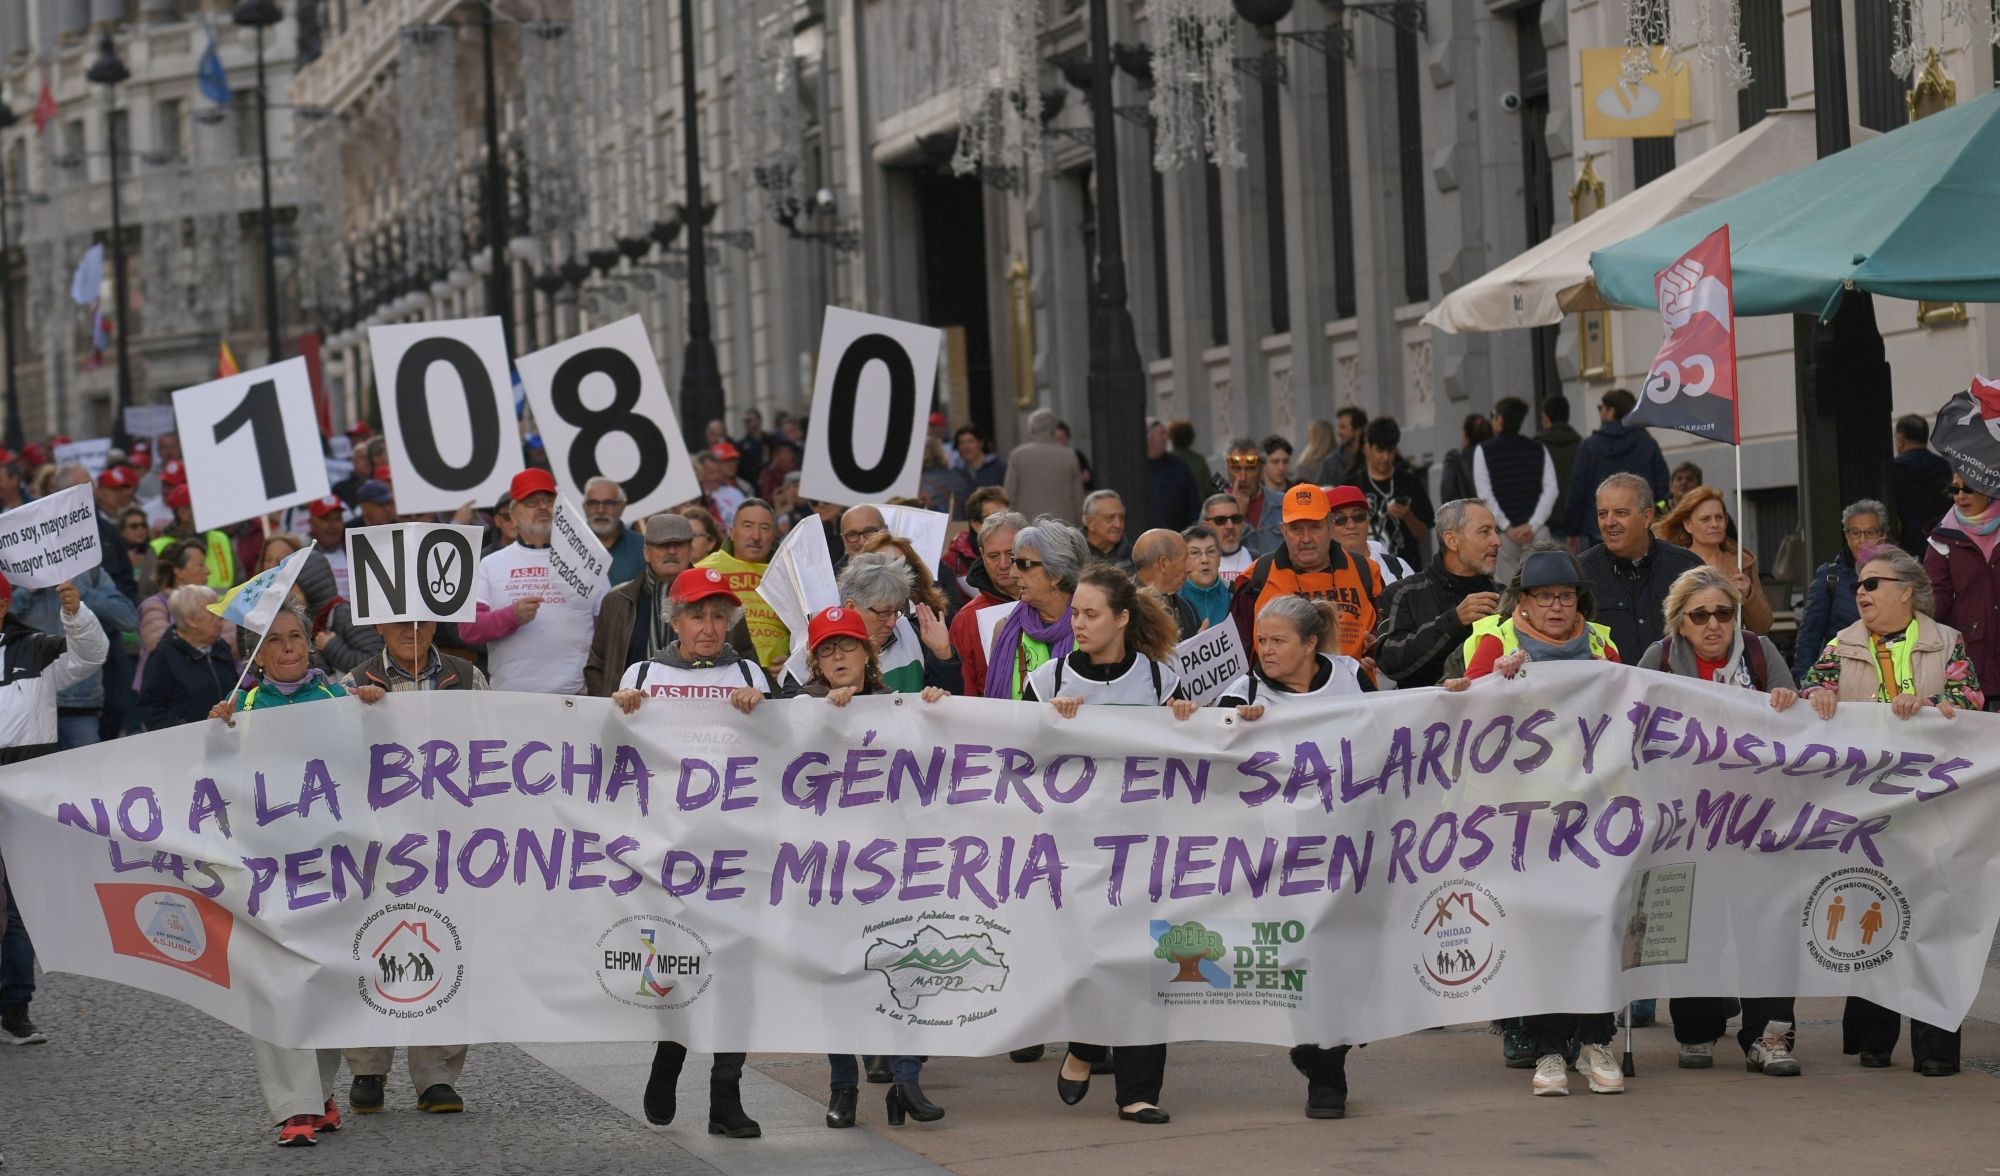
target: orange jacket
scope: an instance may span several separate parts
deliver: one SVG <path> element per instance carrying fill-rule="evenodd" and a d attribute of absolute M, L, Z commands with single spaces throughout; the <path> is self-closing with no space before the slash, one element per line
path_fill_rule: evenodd
<path fill-rule="evenodd" d="M 1268 602 L 1282 596 L 1294 595 L 1334 601 L 1342 617 L 1341 653 L 1358 661 L 1365 655 L 1376 621 L 1376 600 L 1384 586 L 1372 561 L 1364 570 L 1338 544 L 1333 546 L 1330 566 L 1318 571 L 1301 573 L 1294 570 L 1285 546 L 1263 557 L 1237 578 L 1232 592 L 1231 611 L 1248 655 L 1255 657 L 1255 619 Z"/>

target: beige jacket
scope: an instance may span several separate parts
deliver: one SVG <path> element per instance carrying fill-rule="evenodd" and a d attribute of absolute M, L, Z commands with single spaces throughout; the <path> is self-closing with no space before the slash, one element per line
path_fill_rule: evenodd
<path fill-rule="evenodd" d="M 1874 701 L 1882 679 L 1865 622 L 1857 621 L 1837 634 L 1833 642 L 1841 668 L 1837 697 L 1842 701 Z M 1938 697 L 1945 689 L 1946 671 L 1951 652 L 1960 640 L 1958 631 L 1919 613 L 1916 642 L 1912 649 L 1912 667 L 1917 697 L 1927 700 Z"/>

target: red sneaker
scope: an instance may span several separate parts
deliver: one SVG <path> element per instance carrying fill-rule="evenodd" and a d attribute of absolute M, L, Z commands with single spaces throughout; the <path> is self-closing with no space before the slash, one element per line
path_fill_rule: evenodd
<path fill-rule="evenodd" d="M 331 1097 L 326 1102 L 324 1115 L 314 1116 L 316 1128 L 320 1131 L 331 1133 L 336 1132 L 340 1129 L 342 1122 L 341 1116 L 335 1101 Z"/>
<path fill-rule="evenodd" d="M 317 1142 L 315 1129 L 320 1117 L 306 1114 L 299 1114 L 288 1118 L 280 1127 L 278 1141 L 278 1145 L 284 1147 L 306 1147 L 315 1146 Z"/>

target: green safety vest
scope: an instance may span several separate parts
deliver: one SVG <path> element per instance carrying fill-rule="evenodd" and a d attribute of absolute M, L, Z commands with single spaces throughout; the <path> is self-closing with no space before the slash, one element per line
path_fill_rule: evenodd
<path fill-rule="evenodd" d="M 1476 621 L 1471 634 L 1462 645 L 1462 659 L 1469 666 L 1477 647 L 1485 636 L 1494 636 L 1501 640 L 1503 657 L 1519 649 L 1519 639 L 1512 618 L 1493 614 Z M 1590 651 L 1593 659 L 1603 659 L 1609 643 L 1610 630 L 1607 626 L 1596 623 L 1587 623 Z"/>
<path fill-rule="evenodd" d="M 1918 637 L 1918 622 L 1914 617 L 1900 641 L 1888 646 L 1892 668 L 1896 681 L 1892 690 L 1890 683 L 1882 682 L 1878 689 L 1877 700 L 1881 702 L 1892 701 L 1897 694 L 1916 694 L 1913 661 L 1913 646 Z M 1882 648 L 1880 636 L 1870 635 L 1871 653 Z M 1880 662 L 1877 656 L 1875 664 L 1879 681 L 1880 677 Z"/>

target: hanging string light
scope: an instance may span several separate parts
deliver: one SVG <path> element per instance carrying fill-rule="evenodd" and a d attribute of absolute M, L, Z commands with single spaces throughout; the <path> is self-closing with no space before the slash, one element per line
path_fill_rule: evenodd
<path fill-rule="evenodd" d="M 733 82 L 733 115 L 738 133 L 730 138 L 738 171 L 745 181 L 763 194 L 769 212 L 797 209 L 804 121 L 793 52 L 790 4 L 780 0 L 741 0 L 734 7 L 738 65 Z"/>
<path fill-rule="evenodd" d="M 1718 76 L 1736 90 L 1748 86 L 1752 77 L 1750 57 L 1742 39 L 1741 0 L 1677 0 L 1662 0 L 1627 0 L 1628 26 L 1622 72 L 1625 84 L 1638 85 L 1656 69 L 1655 48 L 1690 45 L 1692 57 L 1715 70 Z"/>
<path fill-rule="evenodd" d="M 954 66 L 958 101 L 959 137 L 950 167 L 958 175 L 980 172 L 1010 177 L 1025 167 L 1030 189 L 1044 165 L 1039 78 L 1042 0 L 986 0 L 958 8 Z"/>
<path fill-rule="evenodd" d="M 1149 108 L 1155 123 L 1155 167 L 1162 172 L 1205 159 L 1222 167 L 1242 167 L 1246 159 L 1241 148 L 1241 99 L 1233 63 L 1237 55 L 1236 18 L 1228 0 L 1153 0 L 1148 10 L 1147 33 L 1152 55 L 1154 84 Z"/>
<path fill-rule="evenodd" d="M 524 26 L 521 39 L 524 118 L 522 129 L 529 183 L 530 234 L 540 243 L 544 266 L 554 266 L 570 253 L 583 206 L 576 147 L 580 140 L 577 88 L 570 81 L 578 76 L 576 29 L 569 22 L 536 22 Z"/>

